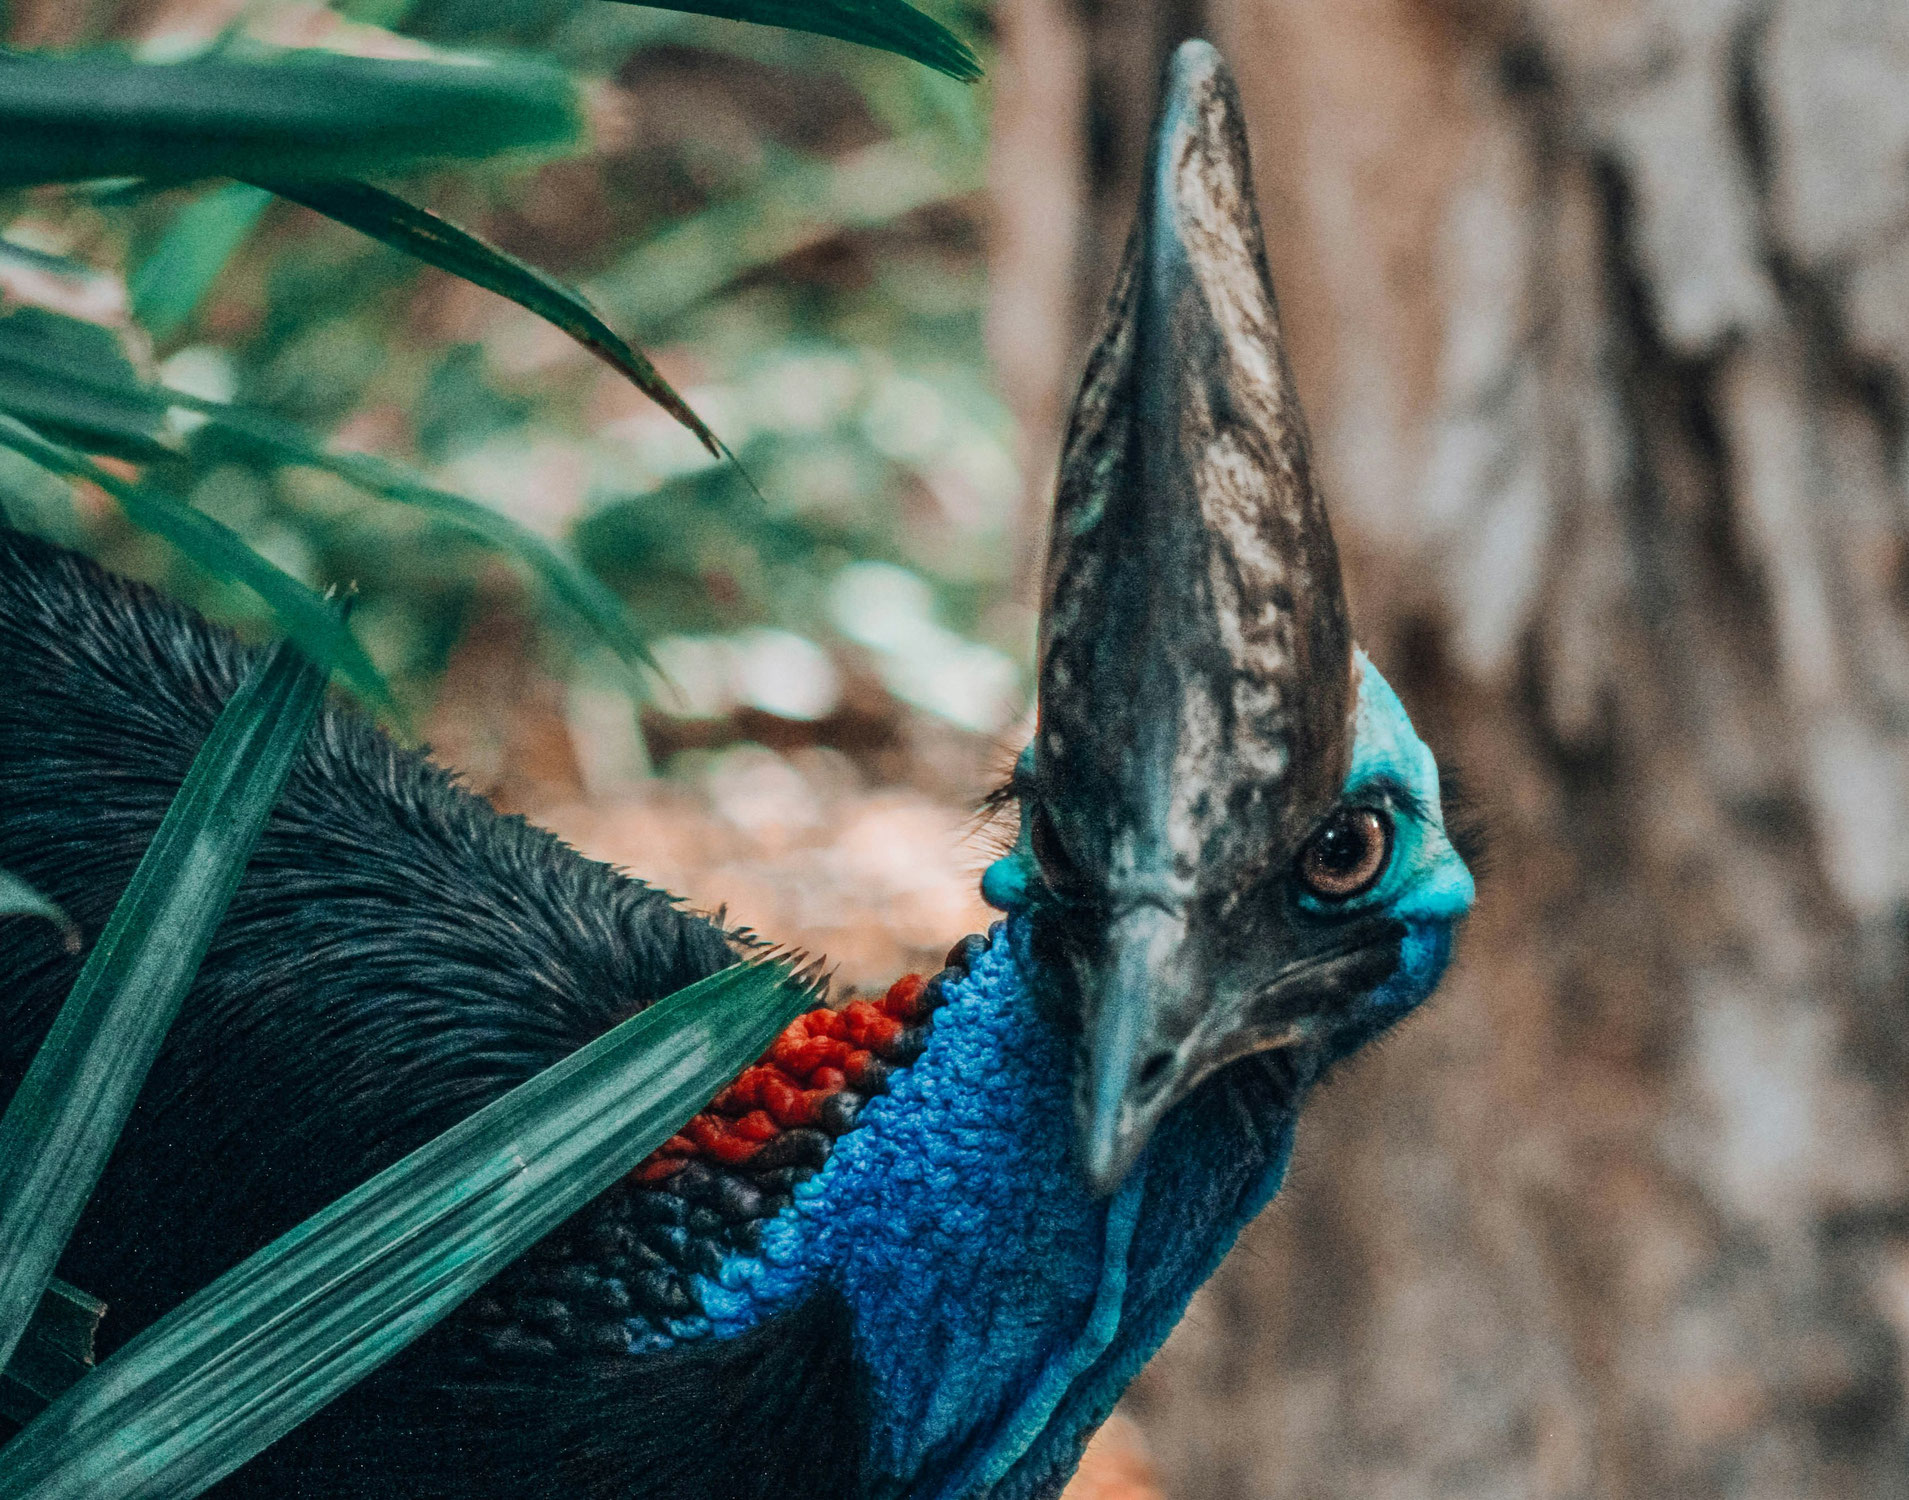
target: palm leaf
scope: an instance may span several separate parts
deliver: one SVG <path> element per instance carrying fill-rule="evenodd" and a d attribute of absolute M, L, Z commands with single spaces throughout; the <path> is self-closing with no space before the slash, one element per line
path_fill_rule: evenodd
<path fill-rule="evenodd" d="M 714 457 L 726 456 L 726 448 L 641 352 L 615 333 L 580 293 L 456 225 L 376 187 L 353 181 L 290 183 L 260 179 L 258 185 L 510 300 L 560 329 L 627 378 L 693 434 Z"/>
<path fill-rule="evenodd" d="M 376 173 L 441 159 L 489 157 L 510 148 L 568 142 L 578 132 L 572 87 L 560 69 L 524 61 L 477 66 L 369 59 L 316 51 L 287 52 L 267 61 L 212 56 L 172 63 L 145 63 L 105 50 L 60 56 L 13 54 L 0 77 L 0 188 L 117 177 L 179 182 L 218 176 L 333 177 Z"/>
<path fill-rule="evenodd" d="M 286 643 L 269 655 L 233 695 L 213 728 L 0 1122 L 0 1366 L 13 1355 L 250 858 L 322 697 L 325 678 Z"/>
<path fill-rule="evenodd" d="M 671 0 L 660 8 L 813 33 L 849 41 L 905 56 L 961 81 L 979 79 L 982 70 L 973 52 L 938 22 L 902 0 Z"/>
<path fill-rule="evenodd" d="M 150 1328 L 72 1388 L 0 1452 L 0 1500 L 190 1500 L 393 1356 L 528 1248 L 635 1166 L 765 1048 L 811 996 L 785 965 L 771 961 L 730 967 L 659 1002 L 442 1134 L 248 1259 Z"/>

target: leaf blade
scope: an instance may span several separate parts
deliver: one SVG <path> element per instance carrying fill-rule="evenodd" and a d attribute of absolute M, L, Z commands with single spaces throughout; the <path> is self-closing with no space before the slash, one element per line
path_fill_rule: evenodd
<path fill-rule="evenodd" d="M 61 420 L 80 437 L 93 400 L 111 411 L 126 411 L 153 431 L 164 431 L 167 411 L 175 407 L 198 413 L 276 463 L 321 468 L 380 498 L 430 511 L 523 564 L 550 594 L 628 665 L 651 665 L 647 643 L 618 595 L 564 550 L 508 515 L 435 486 L 397 465 L 370 455 L 332 452 L 294 423 L 261 411 L 146 384 L 119 350 L 109 329 L 37 308 L 0 318 L 0 445 L 13 448 L 52 472 L 97 483 L 121 501 L 134 523 L 165 537 L 218 577 L 243 582 L 271 604 L 282 626 L 319 659 L 330 663 L 369 703 L 395 714 L 389 690 L 355 638 L 309 590 L 256 554 L 236 534 L 162 490 L 130 486 L 22 425 Z M 14 385 L 35 392 L 34 405 L 14 412 L 21 426 L 7 427 L 11 375 Z M 94 432 L 95 440 L 110 448 L 121 426 Z M 17 324 L 30 312 L 45 326 Z"/>
<path fill-rule="evenodd" d="M 212 190 L 182 206 L 161 238 L 128 278 L 128 293 L 134 317 L 156 343 L 164 343 L 188 321 L 234 253 L 257 226 L 272 198 L 269 192 L 246 183 L 232 183 Z"/>
<path fill-rule="evenodd" d="M 670 0 L 660 8 L 823 35 L 902 55 L 965 83 L 978 79 L 983 71 L 973 51 L 940 23 L 902 0 Z"/>
<path fill-rule="evenodd" d="M 248 862 L 322 698 L 325 678 L 287 643 L 274 650 L 233 694 L 202 748 L 0 1122 L 0 1366 L 13 1355 Z"/>
<path fill-rule="evenodd" d="M 454 224 L 395 195 L 365 183 L 345 180 L 297 183 L 256 178 L 255 184 L 507 299 L 556 327 L 624 376 L 696 436 L 714 458 L 728 455 L 724 446 L 642 352 L 617 335 L 582 294 L 535 267 Z"/>
<path fill-rule="evenodd" d="M 520 147 L 555 145 L 575 139 L 578 121 L 571 84 L 559 68 L 519 61 L 469 65 L 362 58 L 312 50 L 281 54 L 269 61 L 208 56 L 172 63 L 138 62 L 119 52 L 101 50 L 68 55 L 20 54 L 7 61 L 0 94 L 0 188 L 126 176 L 167 183 L 268 173 L 281 177 L 335 177 L 396 170 L 428 161 L 484 157 Z"/>
<path fill-rule="evenodd" d="M 10 412 L 32 426 L 92 451 L 142 461 L 169 456 L 177 446 L 166 430 L 167 401 L 165 395 L 140 379 L 115 329 L 27 305 L 0 317 L 0 411 Z"/>
<path fill-rule="evenodd" d="M 95 1364 L 94 1336 L 106 1309 L 104 1303 L 56 1279 L 50 1281 L 15 1352 L 0 1371 L 0 1418 L 22 1426 L 83 1376 Z"/>
<path fill-rule="evenodd" d="M 125 1500 L 196 1495 L 406 1346 L 528 1247 L 643 1159 L 757 1055 L 812 996 L 783 963 L 771 961 L 731 966 L 655 1004 L 463 1121 L 262 1250 L 156 1324 L 73 1388 L 0 1453 L 0 1500 Z"/>

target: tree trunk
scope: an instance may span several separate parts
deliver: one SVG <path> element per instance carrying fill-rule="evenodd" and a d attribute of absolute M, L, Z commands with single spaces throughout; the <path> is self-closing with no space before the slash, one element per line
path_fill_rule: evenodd
<path fill-rule="evenodd" d="M 1798 1497 L 1909 1494 L 1909 921 L 1909 5 L 1879 0 L 1211 0 L 1203 25 L 1234 61 L 1250 113 L 1271 257 L 1351 579 L 1358 631 L 1436 747 L 1460 764 L 1494 838 L 1491 868 L 1457 968 L 1434 1006 L 1327 1088 L 1310 1110 L 1288 1191 L 1247 1237 L 1128 1401 L 1176 1498 Z M 1118 243 L 1110 209 L 1086 215 L 1103 266 Z M 1146 119 L 1152 79 L 1123 117 Z"/>

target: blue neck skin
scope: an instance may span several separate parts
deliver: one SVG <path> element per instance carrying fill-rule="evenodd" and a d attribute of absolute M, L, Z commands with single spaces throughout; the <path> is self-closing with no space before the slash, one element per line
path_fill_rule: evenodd
<path fill-rule="evenodd" d="M 1299 1099 L 1261 1059 L 1246 1059 L 1211 1080 L 1167 1117 L 1125 1183 L 1109 1200 L 1090 1197 L 1072 1160 L 1071 1043 L 1042 1017 L 1031 992 L 1026 920 L 1011 915 L 966 979 L 949 986 L 922 1057 L 875 1100 L 785 1213 L 764 1228 L 759 1257 L 734 1257 L 697 1288 L 714 1337 L 731 1336 L 791 1308 L 824 1285 L 844 1297 L 871 1385 L 869 1466 L 874 1493 L 951 1499 L 1036 1500 L 1059 1492 L 1083 1445 L 1246 1225 L 1279 1189 L 1290 1154 Z M 1400 849 L 1400 861 L 1420 875 L 1388 903 L 1408 927 L 1397 971 L 1366 999 L 1361 1023 L 1345 1031 L 1344 1051 L 1408 1013 L 1434 989 L 1450 954 L 1453 924 L 1470 902 L 1470 876 L 1449 869 L 1441 824 L 1434 849 Z M 1383 681 L 1364 682 L 1351 788 L 1377 773 L 1396 775 L 1422 748 Z"/>
<path fill-rule="evenodd" d="M 697 1289 L 716 1336 L 732 1335 L 794 1306 L 823 1283 L 844 1295 L 871 1384 L 871 1465 L 876 1489 L 942 1498 L 1047 1496 L 1072 1470 L 1081 1448 L 1245 1226 L 1278 1190 L 1290 1152 L 1298 1104 L 1254 1061 L 1227 1071 L 1170 1114 L 1129 1179 L 1111 1199 L 1090 1198 L 1072 1161 L 1071 1046 L 1038 1012 L 1026 981 L 1025 924 L 1012 919 L 936 1013 L 928 1049 L 864 1114 L 818 1175 L 797 1189 L 795 1205 L 764 1230 L 760 1258 L 735 1257 Z M 1414 929 L 1397 972 L 1368 1002 L 1377 1016 L 1403 1014 L 1432 990 L 1450 950 L 1450 928 Z"/>

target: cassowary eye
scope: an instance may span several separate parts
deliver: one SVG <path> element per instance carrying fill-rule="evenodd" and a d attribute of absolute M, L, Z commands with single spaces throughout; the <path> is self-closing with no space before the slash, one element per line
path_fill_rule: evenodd
<path fill-rule="evenodd" d="M 1370 809 L 1350 808 L 1337 810 L 1305 846 L 1298 860 L 1298 873 L 1305 886 L 1316 896 L 1331 901 L 1344 901 L 1369 889 L 1385 868 L 1391 844 L 1391 827 L 1386 817 Z"/>

